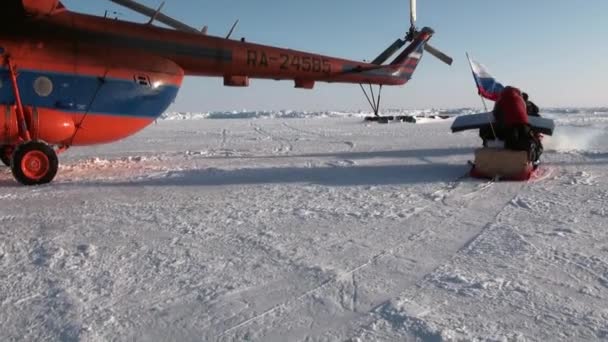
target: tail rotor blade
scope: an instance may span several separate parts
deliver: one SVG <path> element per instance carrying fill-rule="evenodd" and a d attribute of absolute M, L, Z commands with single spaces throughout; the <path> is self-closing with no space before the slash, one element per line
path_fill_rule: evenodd
<path fill-rule="evenodd" d="M 454 59 L 439 50 L 435 48 L 427 43 L 424 48 L 429 53 L 443 62 L 449 65 L 452 65 Z"/>
<path fill-rule="evenodd" d="M 415 28 L 416 26 L 417 14 L 417 5 L 416 0 L 410 0 L 410 23 L 412 28 Z"/>

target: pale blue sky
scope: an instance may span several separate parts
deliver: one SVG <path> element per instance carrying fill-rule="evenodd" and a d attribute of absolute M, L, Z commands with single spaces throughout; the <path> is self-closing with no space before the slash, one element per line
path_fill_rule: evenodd
<path fill-rule="evenodd" d="M 454 57 L 455 63 L 451 68 L 426 54 L 413 79 L 404 87 L 385 88 L 384 108 L 450 108 L 480 105 L 465 55 L 466 50 L 477 60 L 487 65 L 496 78 L 504 84 L 517 86 L 527 91 L 540 106 L 608 106 L 608 93 L 605 81 L 608 75 L 608 0 L 573 1 L 569 0 L 418 0 L 418 27 L 429 26 L 437 31 L 431 43 Z M 295 1 L 263 0 L 166 0 L 165 13 L 196 27 L 207 25 L 211 35 L 225 35 L 234 21 L 240 19 L 234 38 L 246 37 L 248 41 L 314 52 L 357 60 L 372 59 L 397 38 L 404 35 L 409 25 L 409 6 L 407 0 L 317 0 Z M 293 89 L 293 82 L 252 80 L 250 88 L 239 89 L 223 87 L 221 78 L 187 78 L 172 110 L 191 111 L 258 109 L 368 109 L 367 103 L 357 85 L 319 84 L 312 90 Z M 106 9 L 119 11 L 124 20 L 145 21 L 142 17 L 102 0 L 63 0 L 70 10 L 102 15 Z M 151 7 L 157 7 L 162 0 L 140 0 Z"/>

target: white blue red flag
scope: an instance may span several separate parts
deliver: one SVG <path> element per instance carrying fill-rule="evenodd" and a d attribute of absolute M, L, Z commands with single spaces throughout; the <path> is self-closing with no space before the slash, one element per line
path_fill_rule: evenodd
<path fill-rule="evenodd" d="M 500 94 L 504 87 L 501 83 L 497 82 L 495 78 L 491 76 L 488 70 L 484 65 L 473 60 L 469 56 L 469 61 L 478 90 L 479 95 L 485 98 L 490 100 L 495 101 L 499 98 Z"/>

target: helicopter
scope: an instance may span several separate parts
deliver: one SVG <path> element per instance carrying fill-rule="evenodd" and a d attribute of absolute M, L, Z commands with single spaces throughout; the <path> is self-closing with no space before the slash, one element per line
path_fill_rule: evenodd
<path fill-rule="evenodd" d="M 296 88 L 311 89 L 319 82 L 360 84 L 376 116 L 380 107 L 382 86 L 404 85 L 410 80 L 425 50 L 447 64 L 453 63 L 450 57 L 428 44 L 435 31 L 430 28 L 417 29 L 416 24 L 416 0 L 410 0 L 410 27 L 405 36 L 398 39 L 371 62 L 362 62 L 231 39 L 234 26 L 226 37 L 210 36 L 206 27 L 199 30 L 162 13 L 163 4 L 155 10 L 133 0 L 109 0 L 150 18 L 146 23 L 138 23 L 70 11 L 58 0 L 6 0 L 0 15 L 0 160 L 10 168 L 15 179 L 23 185 L 38 185 L 52 182 L 58 171 L 58 155 L 73 147 L 114 142 L 133 135 L 152 123 L 174 102 L 185 76 L 214 77 L 223 78 L 223 85 L 233 87 L 248 87 L 251 79 L 292 80 Z M 378 92 L 373 91 L 374 85 L 380 88 Z M 402 50 L 391 62 L 387 61 Z M 156 26 L 156 21 L 167 27 Z"/>

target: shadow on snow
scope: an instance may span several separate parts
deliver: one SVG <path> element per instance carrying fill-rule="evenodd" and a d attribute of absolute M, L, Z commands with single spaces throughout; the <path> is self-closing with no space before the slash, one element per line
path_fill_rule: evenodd
<path fill-rule="evenodd" d="M 361 166 L 341 167 L 318 167 L 312 168 L 298 167 L 254 168 L 231 170 L 208 169 L 179 171 L 171 171 L 159 178 L 146 178 L 123 182 L 102 182 L 88 183 L 89 186 L 216 186 L 239 185 L 280 184 L 294 184 L 299 183 L 332 186 L 350 186 L 395 185 L 429 183 L 453 180 L 465 174 L 469 168 L 465 165 L 437 164 L 421 164 L 419 165 Z"/>

